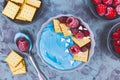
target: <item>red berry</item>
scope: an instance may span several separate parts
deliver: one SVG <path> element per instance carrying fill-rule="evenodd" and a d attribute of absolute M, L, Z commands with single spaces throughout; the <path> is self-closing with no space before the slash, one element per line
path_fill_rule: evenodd
<path fill-rule="evenodd" d="M 77 38 L 82 39 L 84 36 L 84 34 L 80 31 L 74 36 Z"/>
<path fill-rule="evenodd" d="M 66 23 L 66 21 L 68 17 L 63 17 L 65 16 L 61 17 L 60 16 L 59 21 L 62 23 Z"/>
<path fill-rule="evenodd" d="M 120 14 L 120 6 L 119 4 L 116 8 L 116 11 L 119 16 Z"/>
<path fill-rule="evenodd" d="M 115 7 L 120 4 L 120 0 L 113 0 L 113 6 L 115 6 Z"/>
<path fill-rule="evenodd" d="M 103 4 L 98 4 L 96 8 L 96 10 L 99 16 L 101 16 L 105 15 L 107 6 Z"/>
<path fill-rule="evenodd" d="M 119 37 L 119 33 L 116 32 L 112 34 L 112 38 L 115 39 L 119 39 L 120 35 Z"/>
<path fill-rule="evenodd" d="M 115 9 L 111 7 L 107 7 L 107 13 L 105 14 L 106 18 L 111 19 L 115 18 L 116 16 L 116 10 Z"/>
<path fill-rule="evenodd" d="M 116 32 L 120 34 L 120 29 L 119 27 L 116 31 Z"/>
<path fill-rule="evenodd" d="M 71 31 L 73 34 L 74 35 L 75 35 L 80 31 L 76 28 L 72 28 L 74 29 L 71 29 Z"/>
<path fill-rule="evenodd" d="M 96 5 L 101 3 L 103 1 L 101 0 L 92 0 L 93 3 L 96 4 Z"/>
<path fill-rule="evenodd" d="M 90 48 L 91 44 L 92 43 L 89 43 L 85 46 L 88 48 Z"/>
<path fill-rule="evenodd" d="M 66 21 L 67 26 L 71 28 L 77 28 L 79 25 L 79 20 L 76 18 L 72 17 L 68 17 Z"/>
<path fill-rule="evenodd" d="M 113 2 L 113 0 L 103 0 L 103 3 L 107 5 L 111 5 Z"/>
<path fill-rule="evenodd" d="M 120 47 L 116 47 L 115 50 L 116 53 L 120 53 Z"/>
<path fill-rule="evenodd" d="M 80 47 L 78 45 L 74 44 L 74 45 L 70 47 L 69 52 L 70 50 L 70 53 L 74 54 L 78 54 L 80 51 Z"/>
<path fill-rule="evenodd" d="M 88 30 L 84 30 L 83 32 L 85 37 L 88 37 L 90 34 Z"/>
<path fill-rule="evenodd" d="M 120 40 L 114 40 L 112 44 L 114 45 L 112 46 L 120 46 Z"/>
<path fill-rule="evenodd" d="M 29 45 L 30 47 L 29 41 L 25 38 L 21 38 L 17 40 L 17 45 L 19 49 L 20 50 L 24 52 L 28 51 L 29 49 Z"/>
<path fill-rule="evenodd" d="M 81 52 L 83 52 L 87 51 L 87 47 L 83 46 L 85 47 L 83 47 L 79 50 L 81 50 Z"/>

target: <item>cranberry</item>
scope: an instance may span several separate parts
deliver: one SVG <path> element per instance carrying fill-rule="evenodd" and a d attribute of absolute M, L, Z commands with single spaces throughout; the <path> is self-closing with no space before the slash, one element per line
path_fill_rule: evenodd
<path fill-rule="evenodd" d="M 59 20 L 61 23 L 66 23 L 66 21 L 68 17 L 62 16 L 64 17 L 60 17 Z"/>
<path fill-rule="evenodd" d="M 112 38 L 115 39 L 119 39 L 119 33 L 115 32 L 112 34 Z"/>
<path fill-rule="evenodd" d="M 76 18 L 72 17 L 68 17 L 66 21 L 67 26 L 71 28 L 77 28 L 79 25 L 79 20 Z"/>
<path fill-rule="evenodd" d="M 118 28 L 116 32 L 120 34 L 120 28 Z"/>
<path fill-rule="evenodd" d="M 112 44 L 114 45 L 112 46 L 120 46 L 120 40 L 114 40 Z"/>
<path fill-rule="evenodd" d="M 82 39 L 84 36 L 84 34 L 80 31 L 74 36 L 77 38 Z"/>
<path fill-rule="evenodd" d="M 89 36 L 90 34 L 88 30 L 84 30 L 83 32 L 85 37 Z"/>
<path fill-rule="evenodd" d="M 116 53 L 120 53 L 120 47 L 116 47 L 115 50 Z"/>
<path fill-rule="evenodd" d="M 69 51 L 73 54 L 78 54 L 80 51 L 80 47 L 78 45 L 74 44 L 74 45 L 70 47 Z"/>
<path fill-rule="evenodd" d="M 87 47 L 85 46 L 80 49 L 83 53 L 84 52 L 87 51 Z"/>
<path fill-rule="evenodd" d="M 73 34 L 74 35 L 75 35 L 80 31 L 76 28 L 72 28 L 74 29 L 71 29 L 71 31 Z"/>
<path fill-rule="evenodd" d="M 30 44 L 28 40 L 27 39 L 23 37 L 24 38 L 19 38 L 17 41 L 17 45 L 19 49 L 20 50 L 24 52 L 28 51 L 29 49 Z"/>

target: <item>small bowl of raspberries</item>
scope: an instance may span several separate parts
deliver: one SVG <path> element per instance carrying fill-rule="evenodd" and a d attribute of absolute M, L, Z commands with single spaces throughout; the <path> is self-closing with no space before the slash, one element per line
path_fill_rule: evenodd
<path fill-rule="evenodd" d="M 93 3 L 90 5 L 90 9 L 95 16 L 108 20 L 110 20 L 117 19 L 120 15 L 120 0 L 90 0 L 90 3 Z"/>
<path fill-rule="evenodd" d="M 118 23 L 112 27 L 109 32 L 107 40 L 107 45 L 110 52 L 114 54 L 118 57 L 120 57 L 120 23 Z"/>

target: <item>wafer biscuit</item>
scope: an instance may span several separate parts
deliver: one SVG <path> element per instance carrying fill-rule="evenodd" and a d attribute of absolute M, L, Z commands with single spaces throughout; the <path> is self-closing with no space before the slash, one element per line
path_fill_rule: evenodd
<path fill-rule="evenodd" d="M 39 0 L 26 0 L 26 4 L 28 4 L 37 8 L 39 8 L 41 4 L 41 1 Z"/>
<path fill-rule="evenodd" d="M 24 0 L 10 0 L 16 3 L 18 3 L 23 4 L 24 2 Z"/>
<path fill-rule="evenodd" d="M 60 21 L 56 19 L 53 19 L 54 29 L 56 33 L 62 33 L 60 25 Z"/>

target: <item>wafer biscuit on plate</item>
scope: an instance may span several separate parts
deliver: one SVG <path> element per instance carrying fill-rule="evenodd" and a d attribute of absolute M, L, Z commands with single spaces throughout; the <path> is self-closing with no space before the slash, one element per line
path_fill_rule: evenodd
<path fill-rule="evenodd" d="M 20 8 L 20 6 L 16 5 L 17 4 L 10 2 L 12 1 L 8 1 L 8 2 L 3 11 L 2 10 L 2 14 L 6 15 L 7 16 L 12 19 L 14 19 L 18 12 Z"/>
<path fill-rule="evenodd" d="M 37 8 L 39 8 L 41 4 L 41 1 L 39 0 L 26 0 L 26 4 L 28 4 Z"/>
<path fill-rule="evenodd" d="M 73 41 L 80 47 L 82 47 L 91 41 L 91 39 L 90 38 L 86 38 L 78 39 L 76 37 L 72 37 Z"/>
<path fill-rule="evenodd" d="M 56 33 L 62 33 L 60 25 L 60 21 L 56 19 L 53 19 L 54 29 Z"/>
<path fill-rule="evenodd" d="M 72 34 L 72 33 L 69 27 L 67 26 L 65 25 L 67 24 L 61 23 L 60 22 L 60 26 L 62 31 L 65 37 L 66 36 L 71 36 Z"/>
<path fill-rule="evenodd" d="M 36 10 L 37 9 L 33 7 L 26 4 L 24 4 L 23 7 L 20 12 L 19 15 L 20 18 L 26 19 L 26 20 L 31 22 L 35 14 Z"/>
<path fill-rule="evenodd" d="M 23 4 L 24 2 L 24 0 L 10 0 L 16 3 L 18 3 Z"/>
<path fill-rule="evenodd" d="M 14 51 L 11 51 L 10 53 L 5 60 L 7 63 L 13 67 L 16 67 L 19 63 L 20 62 L 24 59 Z"/>
<path fill-rule="evenodd" d="M 85 52 L 79 52 L 79 53 L 74 55 L 73 59 L 78 61 L 87 62 L 88 61 L 89 51 L 88 50 Z"/>
<path fill-rule="evenodd" d="M 13 75 L 24 74 L 26 73 L 26 67 L 24 67 L 12 73 Z"/>

